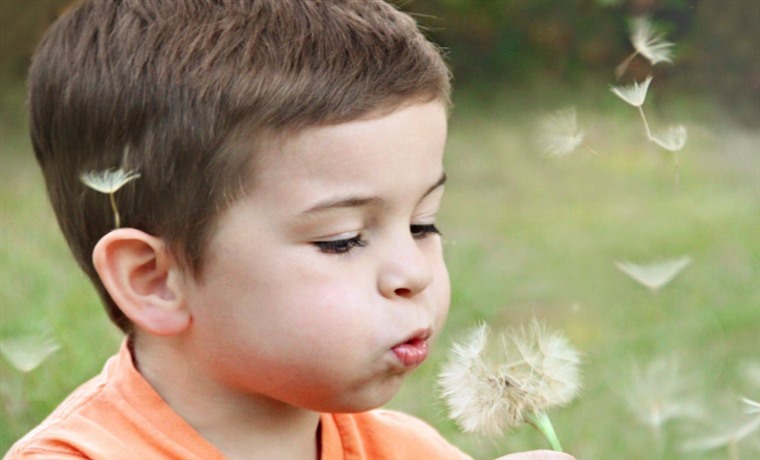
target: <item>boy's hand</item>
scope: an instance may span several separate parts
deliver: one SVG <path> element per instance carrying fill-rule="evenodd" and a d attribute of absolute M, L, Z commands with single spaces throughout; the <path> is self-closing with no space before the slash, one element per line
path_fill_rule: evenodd
<path fill-rule="evenodd" d="M 575 457 L 565 453 L 547 450 L 535 450 L 537 451 L 532 451 L 516 453 L 500 457 L 495 460 L 575 460 Z"/>

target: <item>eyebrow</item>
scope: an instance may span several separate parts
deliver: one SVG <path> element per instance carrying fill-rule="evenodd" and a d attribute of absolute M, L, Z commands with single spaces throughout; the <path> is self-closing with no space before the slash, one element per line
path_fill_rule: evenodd
<path fill-rule="evenodd" d="M 337 208 L 345 208 L 360 207 L 381 204 L 384 200 L 378 197 L 347 196 L 347 197 L 331 198 L 318 203 L 301 213 L 303 215 L 309 215 Z M 439 187 L 445 184 L 447 177 L 444 171 L 439 179 L 431 186 L 426 190 L 421 199 L 427 196 Z"/>

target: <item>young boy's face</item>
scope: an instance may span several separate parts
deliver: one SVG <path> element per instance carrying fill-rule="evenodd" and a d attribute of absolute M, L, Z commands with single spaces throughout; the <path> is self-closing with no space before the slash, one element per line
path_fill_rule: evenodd
<path fill-rule="evenodd" d="M 434 225 L 443 192 L 444 171 L 442 163 L 446 132 L 446 113 L 440 102 L 409 105 L 381 117 L 306 130 L 264 151 L 255 169 L 251 193 L 237 202 L 223 215 L 209 245 L 201 282 L 186 281 L 186 301 L 193 317 L 189 342 L 193 365 L 207 390 L 229 398 L 262 398 L 316 411 L 347 412 L 364 410 L 384 404 L 395 394 L 405 374 L 418 365 L 427 353 L 427 343 L 441 330 L 447 314 L 450 294 L 448 276 L 442 255 L 441 240 Z"/>

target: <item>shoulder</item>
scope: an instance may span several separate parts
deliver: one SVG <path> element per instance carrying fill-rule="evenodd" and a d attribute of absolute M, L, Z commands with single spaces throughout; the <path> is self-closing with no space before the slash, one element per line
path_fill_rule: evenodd
<path fill-rule="evenodd" d="M 118 355 L 110 358 L 104 366 L 102 372 L 81 385 L 71 393 L 37 426 L 16 442 L 7 453 L 4 459 L 35 459 L 39 458 L 52 459 L 91 458 L 93 452 L 87 448 L 108 432 L 108 422 L 116 417 L 118 412 L 114 399 L 113 380 Z"/>
<path fill-rule="evenodd" d="M 87 458 L 84 454 L 71 443 L 67 441 L 68 433 L 81 411 L 89 406 L 94 398 L 98 397 L 103 382 L 97 377 L 82 385 L 68 396 L 51 414 L 36 427 L 16 442 L 6 454 L 4 459 L 8 460 L 25 459 L 48 459 L 53 458 L 59 459 Z"/>
<path fill-rule="evenodd" d="M 429 459 L 469 459 L 469 457 L 442 437 L 437 430 L 425 422 L 410 415 L 395 411 L 383 409 L 379 409 L 356 414 L 334 414 L 333 416 L 342 432 L 341 437 L 346 445 L 349 439 L 346 427 L 354 431 L 354 436 L 358 437 L 367 458 L 406 458 Z"/>
<path fill-rule="evenodd" d="M 101 373 L 74 391 L 40 425 L 14 444 L 4 459 L 72 459 L 76 458 L 103 459 L 181 458 L 199 460 L 222 459 L 222 454 L 179 416 L 142 377 L 134 366 L 128 345 L 125 340 L 118 354 L 109 359 Z"/>
<path fill-rule="evenodd" d="M 47 441 L 40 439 L 28 439 L 28 440 L 17 442 L 6 454 L 3 458 L 5 460 L 47 460 L 51 459 L 64 460 L 78 460 L 88 458 L 80 452 L 64 444 L 56 443 L 49 440 Z"/>

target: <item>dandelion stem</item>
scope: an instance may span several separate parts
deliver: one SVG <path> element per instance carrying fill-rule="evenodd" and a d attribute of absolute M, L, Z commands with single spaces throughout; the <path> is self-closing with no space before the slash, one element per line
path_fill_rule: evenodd
<path fill-rule="evenodd" d="M 675 172 L 676 176 L 675 179 L 676 185 L 680 185 L 680 165 L 679 158 L 677 153 L 674 153 Z"/>
<path fill-rule="evenodd" d="M 114 213 L 115 223 L 115 227 L 116 229 L 120 228 L 120 217 L 115 200 L 115 193 L 111 192 L 113 193 L 109 193 L 110 200 L 112 209 Z"/>
<path fill-rule="evenodd" d="M 616 78 L 619 80 L 625 72 L 626 71 L 628 66 L 633 59 L 638 55 L 638 51 L 636 51 L 627 57 L 621 64 L 616 67 L 615 72 Z"/>
<path fill-rule="evenodd" d="M 728 443 L 727 450 L 728 448 L 729 458 L 732 460 L 739 460 L 739 454 L 738 449 L 737 442 L 734 438 Z"/>
<path fill-rule="evenodd" d="M 599 157 L 599 154 L 594 150 L 586 144 L 585 143 L 581 145 L 583 148 L 593 155 L 597 157 Z"/>
<path fill-rule="evenodd" d="M 650 141 L 652 141 L 652 135 L 650 130 L 649 125 L 645 116 L 642 106 L 639 106 L 638 108 L 646 130 L 647 136 Z"/>
<path fill-rule="evenodd" d="M 550 445 L 553 450 L 559 452 L 564 452 L 551 422 L 547 414 L 541 412 L 531 414 L 527 419 L 528 423 L 538 430 L 543 435 Z"/>
<path fill-rule="evenodd" d="M 656 458 L 661 459 L 665 459 L 665 441 L 663 437 L 662 428 L 659 415 L 659 410 L 655 409 L 656 414 L 655 419 L 659 421 L 654 423 L 651 427 L 653 436 L 655 441 Z"/>

